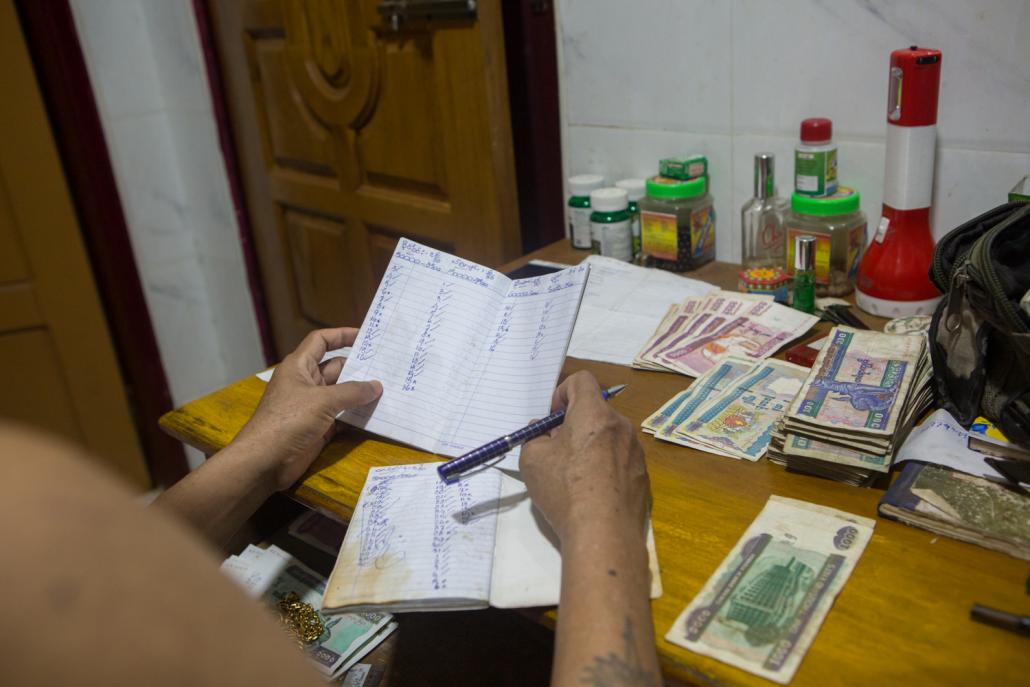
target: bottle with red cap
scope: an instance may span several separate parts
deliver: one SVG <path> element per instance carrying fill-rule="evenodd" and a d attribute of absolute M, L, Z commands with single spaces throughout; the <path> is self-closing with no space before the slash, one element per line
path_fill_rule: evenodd
<path fill-rule="evenodd" d="M 795 150 L 795 191 L 799 194 L 814 197 L 825 197 L 833 195 L 838 189 L 837 172 L 837 147 L 832 138 L 832 121 L 827 118 L 810 118 L 802 121 L 800 129 L 800 141 Z"/>

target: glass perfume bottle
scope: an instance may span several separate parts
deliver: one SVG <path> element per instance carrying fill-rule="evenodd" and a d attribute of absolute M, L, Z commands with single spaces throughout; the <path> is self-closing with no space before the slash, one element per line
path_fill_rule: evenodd
<path fill-rule="evenodd" d="M 741 211 L 742 243 L 742 262 L 745 269 L 760 267 L 772 267 L 785 268 L 786 248 L 784 237 L 783 220 L 787 207 L 786 200 L 776 196 L 774 165 L 774 155 L 770 153 L 759 153 L 754 156 L 754 197 L 744 204 Z"/>

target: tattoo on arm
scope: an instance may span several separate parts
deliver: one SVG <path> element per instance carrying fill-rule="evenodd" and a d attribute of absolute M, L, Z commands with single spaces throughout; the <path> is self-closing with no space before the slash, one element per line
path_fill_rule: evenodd
<path fill-rule="evenodd" d="M 632 623 L 627 616 L 622 636 L 624 641 L 624 649 L 621 656 L 611 651 L 605 656 L 595 656 L 592 663 L 584 668 L 580 683 L 597 687 L 634 687 L 641 686 L 648 687 L 658 684 L 655 675 L 649 672 L 643 667 L 636 645 Z"/>

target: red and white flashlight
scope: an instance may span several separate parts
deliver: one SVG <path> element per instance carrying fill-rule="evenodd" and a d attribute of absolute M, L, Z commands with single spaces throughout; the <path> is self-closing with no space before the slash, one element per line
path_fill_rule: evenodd
<path fill-rule="evenodd" d="M 940 50 L 912 47 L 891 52 L 887 114 L 886 160 L 882 215 L 872 242 L 866 249 L 858 269 L 856 302 L 861 309 L 878 316 L 891 317 L 931 314 L 941 295 L 927 277 L 934 247 L 930 223 L 941 57 Z"/>

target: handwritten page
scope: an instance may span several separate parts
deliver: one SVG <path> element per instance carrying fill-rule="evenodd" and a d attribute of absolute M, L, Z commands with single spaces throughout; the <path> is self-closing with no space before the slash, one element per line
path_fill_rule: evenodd
<path fill-rule="evenodd" d="M 458 456 L 547 414 L 576 318 L 589 267 L 579 265 L 556 273 L 514 281 L 496 271 L 401 238 L 338 381 L 378 379 L 385 391 L 375 404 L 343 413 L 339 419 L 367 430 L 444 456 Z"/>
<path fill-rule="evenodd" d="M 411 611 L 476 609 L 491 605 L 502 608 L 556 605 L 560 599 L 561 556 L 558 538 L 531 502 L 523 482 L 497 469 L 487 469 L 448 486 L 436 474 L 437 463 L 371 468 L 327 586 L 322 607 L 333 612 L 369 610 Z M 660 597 L 662 591 L 654 540 L 649 523 L 647 536 L 652 598 Z"/>
<path fill-rule="evenodd" d="M 692 296 L 702 296 L 715 289 L 711 284 L 677 275 L 667 271 L 636 266 L 611 258 L 600 256 L 590 256 L 581 264 L 590 266 L 590 275 L 568 352 L 568 356 L 629 366 L 645 345 L 666 314 L 671 304 L 679 303 Z"/>
<path fill-rule="evenodd" d="M 350 611 L 371 608 L 404 611 L 484 608 L 488 604 L 501 472 L 488 470 L 449 486 L 440 480 L 434 463 L 371 468 L 326 590 L 323 607 L 335 609 L 346 607 Z"/>

